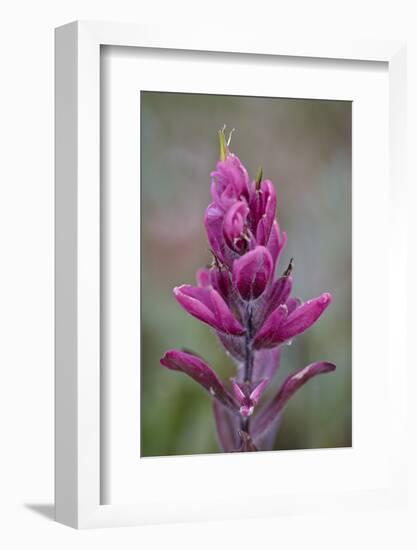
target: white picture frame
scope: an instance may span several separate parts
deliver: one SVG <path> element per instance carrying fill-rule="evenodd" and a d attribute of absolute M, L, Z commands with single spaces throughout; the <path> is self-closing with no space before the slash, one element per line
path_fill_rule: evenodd
<path fill-rule="evenodd" d="M 383 490 L 371 489 L 354 494 L 343 492 L 336 494 L 321 493 L 289 494 L 284 501 L 267 502 L 256 511 L 220 499 L 189 515 L 168 494 L 163 510 L 150 502 L 147 508 L 133 504 L 101 504 L 101 447 L 100 349 L 100 49 L 102 45 L 279 56 L 387 62 L 389 74 L 389 116 L 390 193 L 392 213 L 395 221 L 390 238 L 403 243 L 396 252 L 396 262 L 391 274 L 400 279 L 405 288 L 406 229 L 404 195 L 402 191 L 405 187 L 405 45 L 400 42 L 376 41 L 348 42 L 290 42 L 265 36 L 251 37 L 242 31 L 214 38 L 210 29 L 197 29 L 184 36 L 177 35 L 174 29 L 158 29 L 126 24 L 75 22 L 56 29 L 56 401 L 56 520 L 76 528 L 114 526 L 175 520 L 221 518 L 299 512 L 314 508 L 319 509 L 398 504 L 405 498 L 404 440 L 406 371 L 405 340 L 398 343 L 398 361 L 395 374 L 396 390 L 389 405 L 395 408 L 397 430 L 394 450 L 389 454 L 390 476 Z"/>

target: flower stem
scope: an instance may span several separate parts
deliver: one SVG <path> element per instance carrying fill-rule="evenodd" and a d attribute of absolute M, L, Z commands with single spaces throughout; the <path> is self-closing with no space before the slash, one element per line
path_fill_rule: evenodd
<path fill-rule="evenodd" d="M 247 306 L 246 317 L 246 322 L 245 345 L 245 353 L 244 376 L 244 381 L 248 383 L 252 382 L 253 362 L 253 333 L 252 310 L 250 302 Z"/>
<path fill-rule="evenodd" d="M 244 382 L 250 384 L 252 380 L 253 366 L 253 329 L 252 308 L 250 303 L 248 303 L 246 313 L 246 318 L 245 323 L 246 327 L 245 340 L 245 352 L 244 375 Z M 241 430 L 249 434 L 249 417 L 241 417 Z"/>
<path fill-rule="evenodd" d="M 249 433 L 249 417 L 241 417 L 241 425 L 240 427 L 243 432 Z"/>

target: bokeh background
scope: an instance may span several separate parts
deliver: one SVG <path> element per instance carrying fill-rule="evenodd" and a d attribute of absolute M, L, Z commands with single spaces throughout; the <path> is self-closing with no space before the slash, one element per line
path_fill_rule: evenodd
<path fill-rule="evenodd" d="M 235 128 L 230 149 L 239 156 L 253 179 L 259 166 L 263 166 L 264 176 L 274 181 L 278 196 L 278 218 L 281 228 L 287 232 L 288 242 L 277 272 L 286 269 L 290 257 L 294 257 L 294 294 L 305 300 L 327 291 L 332 293 L 334 301 L 319 322 L 284 350 L 281 367 L 272 390 L 291 372 L 317 360 L 329 360 L 337 364 L 336 373 L 320 376 L 310 381 L 288 402 L 275 443 L 276 450 L 343 447 L 351 445 L 351 102 L 339 101 L 265 98 L 148 92 L 141 92 L 141 367 L 141 456 L 157 456 L 219 452 L 209 396 L 193 381 L 180 373 L 169 371 L 159 365 L 159 359 L 167 348 L 189 348 L 203 356 L 222 378 L 228 379 L 234 375 L 234 364 L 224 353 L 211 329 L 188 315 L 175 301 L 172 290 L 175 285 L 195 282 L 195 270 L 211 261 L 203 221 L 204 210 L 210 201 L 210 175 L 218 158 L 217 130 L 226 124 L 228 129 Z"/>

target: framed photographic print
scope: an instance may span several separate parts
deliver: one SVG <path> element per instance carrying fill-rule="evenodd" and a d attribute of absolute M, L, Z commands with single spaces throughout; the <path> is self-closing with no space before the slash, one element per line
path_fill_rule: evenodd
<path fill-rule="evenodd" d="M 404 450 L 405 386 L 405 253 L 404 193 L 405 53 L 402 43 L 380 41 L 343 43 L 292 43 L 265 38 L 250 40 L 243 33 L 214 41 L 207 29 L 185 36 L 132 25 L 76 22 L 56 30 L 56 520 L 77 527 L 261 516 L 318 509 L 399 505 L 405 498 Z M 396 256 L 395 266 L 385 259 Z"/>

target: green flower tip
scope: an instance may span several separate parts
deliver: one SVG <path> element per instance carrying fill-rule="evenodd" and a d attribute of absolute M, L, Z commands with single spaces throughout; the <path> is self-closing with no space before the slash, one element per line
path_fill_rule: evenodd
<path fill-rule="evenodd" d="M 223 129 L 218 130 L 219 144 L 219 156 L 221 161 L 224 161 L 230 153 L 229 148 L 229 147 L 231 140 L 232 135 L 235 129 L 234 128 L 231 130 L 227 139 L 225 133 L 226 125 L 225 125 L 221 128 Z"/>
<path fill-rule="evenodd" d="M 263 176 L 263 170 L 260 166 L 257 172 L 255 182 L 257 191 L 258 189 L 259 191 Z"/>

